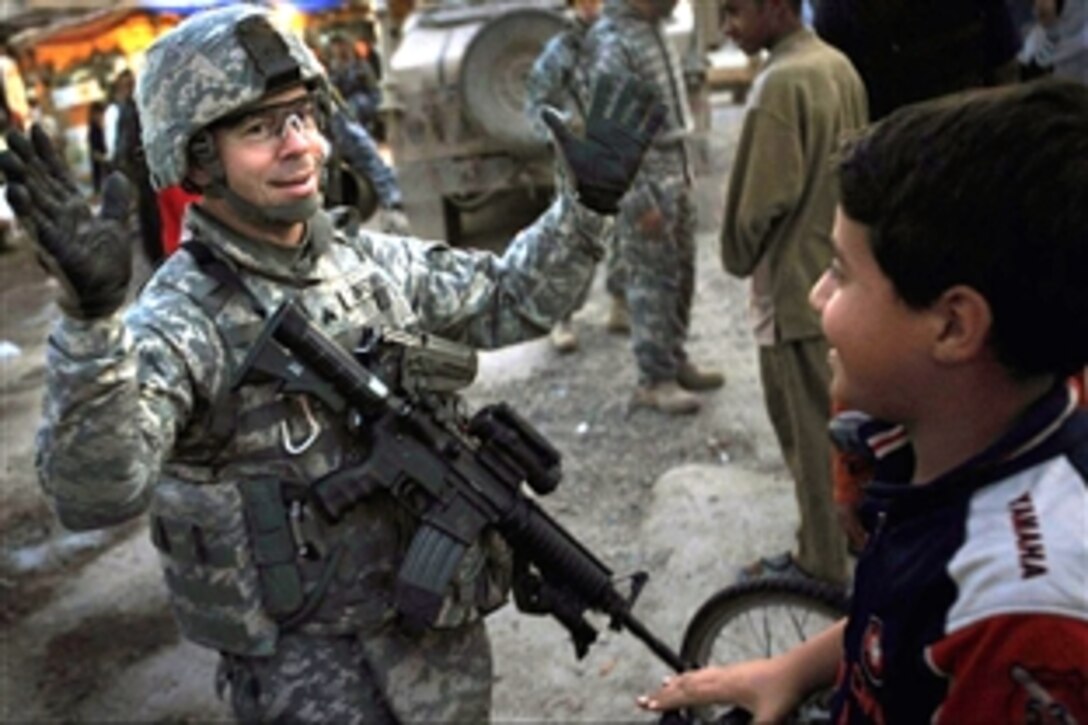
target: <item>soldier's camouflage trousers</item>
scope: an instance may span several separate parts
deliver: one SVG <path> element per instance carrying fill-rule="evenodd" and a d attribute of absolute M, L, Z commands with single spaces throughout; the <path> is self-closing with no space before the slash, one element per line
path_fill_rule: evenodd
<path fill-rule="evenodd" d="M 230 702 L 235 715 L 242 723 L 268 722 L 357 724 L 377 725 L 425 722 L 489 722 L 492 672 L 490 645 L 483 622 L 479 620 L 456 630 L 431 630 L 416 638 L 390 626 L 367 637 L 317 636 L 293 632 L 282 636 L 273 657 L 222 656 L 217 677 L 217 691 L 230 688 Z"/>
<path fill-rule="evenodd" d="M 679 367 L 686 359 L 685 347 L 694 292 L 696 212 L 690 189 L 682 180 L 658 187 L 656 201 L 666 221 L 662 234 L 647 234 L 641 229 L 638 218 L 644 211 L 622 207 L 617 218 L 616 229 L 625 274 L 626 294 L 630 315 L 632 345 L 638 369 L 639 383 L 644 385 L 676 379 Z"/>
<path fill-rule="evenodd" d="M 618 234 L 613 233 L 608 245 L 605 270 L 605 288 L 609 295 L 613 297 L 625 298 L 626 294 L 627 280 L 626 266 L 623 261 L 622 254 L 618 240 Z"/>
<path fill-rule="evenodd" d="M 610 296 L 624 298 L 626 294 L 626 267 L 622 259 L 616 234 L 612 234 L 606 245 L 607 254 L 605 260 L 605 289 Z M 581 309 L 586 302 L 593 287 L 593 283 L 587 284 L 576 300 L 567 316 L 567 320 L 575 312 Z"/>

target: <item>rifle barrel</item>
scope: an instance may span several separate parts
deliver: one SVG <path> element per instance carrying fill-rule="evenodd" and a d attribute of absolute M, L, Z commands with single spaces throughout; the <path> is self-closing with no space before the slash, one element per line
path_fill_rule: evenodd
<path fill-rule="evenodd" d="M 641 641 L 660 659 L 678 673 L 691 669 L 691 666 L 684 662 L 679 655 L 647 629 L 628 609 L 615 614 L 615 617 L 619 624 Z"/>

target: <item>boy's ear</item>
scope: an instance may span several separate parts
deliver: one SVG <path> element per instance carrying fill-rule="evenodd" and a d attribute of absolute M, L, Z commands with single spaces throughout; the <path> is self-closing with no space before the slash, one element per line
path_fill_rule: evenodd
<path fill-rule="evenodd" d="M 956 285 L 945 291 L 931 308 L 939 327 L 933 349 L 934 358 L 939 363 L 952 365 L 974 360 L 986 350 L 993 322 L 991 307 L 985 297 L 973 288 L 965 285 Z"/>

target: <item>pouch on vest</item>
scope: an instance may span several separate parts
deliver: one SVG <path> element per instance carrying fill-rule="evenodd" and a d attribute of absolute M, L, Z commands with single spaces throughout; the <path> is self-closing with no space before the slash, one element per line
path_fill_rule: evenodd
<path fill-rule="evenodd" d="M 302 580 L 296 561 L 298 555 L 288 519 L 288 512 L 280 480 L 263 478 L 245 481 L 240 484 L 250 540 L 262 596 L 267 611 L 273 618 L 281 620 L 297 611 L 304 603 L 304 592 Z"/>
<path fill-rule="evenodd" d="M 278 635 L 278 625 L 266 611 L 257 564 L 250 546 L 243 500 L 238 487 L 230 484 L 197 485 L 165 476 L 154 489 L 150 507 L 152 541 L 160 553 L 172 608 L 179 627 L 186 638 L 213 649 L 248 656 L 266 656 L 274 653 Z"/>

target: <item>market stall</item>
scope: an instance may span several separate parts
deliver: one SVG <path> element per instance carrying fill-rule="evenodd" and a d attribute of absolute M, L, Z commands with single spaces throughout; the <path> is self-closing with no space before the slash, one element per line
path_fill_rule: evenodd
<path fill-rule="evenodd" d="M 122 6 L 65 17 L 44 25 L 24 30 L 8 38 L 8 45 L 19 59 L 30 103 L 30 120 L 40 123 L 54 137 L 78 180 L 89 180 L 89 166 L 86 140 L 88 109 L 93 101 L 107 102 L 110 84 L 120 71 L 127 68 L 138 69 L 144 50 L 156 37 L 181 21 L 181 14 L 155 11 L 135 6 Z"/>
<path fill-rule="evenodd" d="M 219 0 L 180 2 L 176 0 L 143 0 L 137 2 L 125 1 L 114 7 L 61 17 L 51 22 L 17 32 L 8 38 L 8 45 L 18 59 L 30 103 L 29 120 L 40 122 L 51 133 L 78 179 L 88 182 L 90 174 L 86 138 L 89 105 L 94 101 L 108 102 L 108 90 L 114 78 L 124 69 L 141 70 L 143 51 L 160 35 L 173 27 L 187 15 L 207 8 L 230 3 Z M 311 35 L 331 18 L 344 23 L 368 12 L 368 4 L 343 0 L 300 0 L 296 3 L 273 3 L 279 21 L 298 32 Z"/>

